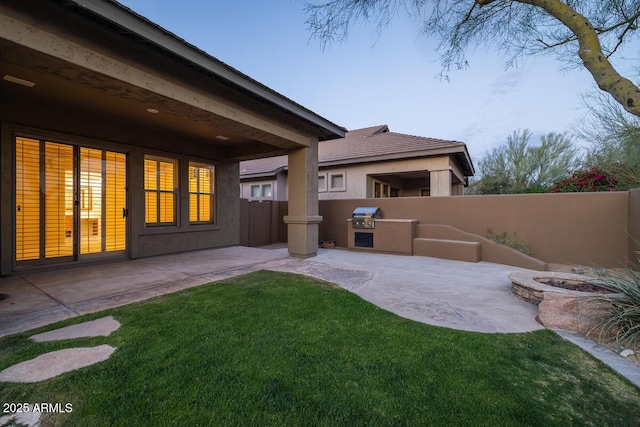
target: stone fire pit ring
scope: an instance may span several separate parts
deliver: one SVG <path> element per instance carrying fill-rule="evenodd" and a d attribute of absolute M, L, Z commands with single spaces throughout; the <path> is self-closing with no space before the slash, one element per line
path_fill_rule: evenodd
<path fill-rule="evenodd" d="M 571 284 L 587 284 L 597 288 L 602 282 L 595 278 L 578 274 L 554 272 L 532 272 L 512 272 L 509 276 L 512 283 L 512 290 L 518 298 L 538 306 L 538 313 L 536 320 L 547 328 L 551 328 L 577 332 L 586 332 L 595 326 L 593 320 L 594 314 L 603 309 L 601 303 L 595 301 L 590 297 L 602 296 L 604 291 L 598 292 L 589 292 L 568 289 L 543 283 L 551 280 Z M 605 294 L 610 297 L 617 294 Z"/>

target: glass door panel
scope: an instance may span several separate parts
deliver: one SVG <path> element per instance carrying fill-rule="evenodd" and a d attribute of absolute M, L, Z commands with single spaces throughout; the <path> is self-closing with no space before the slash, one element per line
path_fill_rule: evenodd
<path fill-rule="evenodd" d="M 36 260 L 40 258 L 41 223 L 40 218 L 41 213 L 40 206 L 40 141 L 17 137 L 16 144 L 16 261 Z"/>
<path fill-rule="evenodd" d="M 73 210 L 74 188 L 73 182 L 74 160 L 74 147 L 68 145 L 46 142 L 45 147 L 44 176 L 44 205 L 45 258 L 54 258 L 74 255 L 74 214 Z"/>
<path fill-rule="evenodd" d="M 18 266 L 77 260 L 77 256 L 110 256 L 126 252 L 127 211 L 126 154 L 26 138 L 18 137 L 16 141 L 16 153 L 15 192 L 16 210 L 15 257 Z"/>
<path fill-rule="evenodd" d="M 109 152 L 105 152 L 105 165 L 106 169 L 105 186 L 105 251 L 125 251 L 126 247 L 127 215 L 127 203 L 126 162 L 126 155 L 121 153 Z"/>
<path fill-rule="evenodd" d="M 80 184 L 79 203 L 80 225 L 80 253 L 84 254 L 97 253 L 102 252 L 103 242 L 102 224 L 103 216 L 102 208 L 103 180 L 103 164 L 102 157 L 103 151 L 94 149 L 80 148 Z"/>
<path fill-rule="evenodd" d="M 122 251 L 126 250 L 126 189 L 126 154 L 94 149 L 80 148 L 80 255 Z"/>
<path fill-rule="evenodd" d="M 18 264 L 35 264 L 49 260 L 73 259 L 74 253 L 74 147 L 69 145 L 53 143 L 27 138 L 16 138 L 16 260 Z"/>

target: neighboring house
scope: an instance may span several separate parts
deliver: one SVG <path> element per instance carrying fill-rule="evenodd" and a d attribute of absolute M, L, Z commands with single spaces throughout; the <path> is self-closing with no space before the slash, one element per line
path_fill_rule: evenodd
<path fill-rule="evenodd" d="M 462 195 L 470 176 L 474 176 L 474 168 L 465 143 L 422 137 L 390 132 L 388 126 L 382 125 L 347 132 L 345 138 L 320 142 L 318 146 L 319 171 L 318 178 L 319 199 L 342 199 L 363 198 Z M 282 156 L 240 162 L 241 197 L 251 200 L 288 200 L 288 165 L 286 156 Z"/>
<path fill-rule="evenodd" d="M 317 252 L 317 185 L 302 178 L 317 174 L 317 141 L 342 137 L 345 130 L 223 63 L 113 0 L 5 0 L 0 3 L 0 108 L 1 144 L 0 275 L 48 265 L 72 265 L 88 261 L 131 258 L 240 244 L 239 161 L 272 155 L 289 155 L 289 176 L 299 177 L 289 193 L 289 250 L 292 255 L 311 256 Z"/>

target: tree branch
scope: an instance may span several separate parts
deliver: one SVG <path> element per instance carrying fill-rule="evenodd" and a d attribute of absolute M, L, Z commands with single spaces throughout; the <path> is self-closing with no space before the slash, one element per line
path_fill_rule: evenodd
<path fill-rule="evenodd" d="M 610 62 L 602 50 L 598 34 L 591 24 L 589 20 L 561 0 L 512 0 L 521 3 L 539 7 L 564 24 L 576 37 L 579 44 L 579 55 L 585 66 L 601 89 L 609 93 L 628 111 L 636 116 L 640 116 L 640 89 L 634 83 L 620 75 Z"/>
<path fill-rule="evenodd" d="M 618 38 L 618 42 L 615 46 L 607 56 L 608 58 L 616 52 L 617 50 L 622 44 L 626 35 L 629 31 L 635 30 L 637 29 L 637 25 L 635 24 L 635 20 L 640 16 L 640 12 L 632 19 L 634 20 L 629 21 L 627 26 Z"/>
<path fill-rule="evenodd" d="M 572 37 L 567 37 L 567 38 L 556 43 L 550 44 L 545 42 L 543 39 L 539 38 L 536 40 L 538 41 L 546 47 L 544 48 L 549 48 L 549 49 L 561 46 L 577 40 L 577 36 L 570 36 Z"/>
<path fill-rule="evenodd" d="M 623 20 L 609 27 L 605 28 L 594 28 L 598 34 L 602 34 L 613 31 L 625 25 L 629 26 L 625 30 L 625 34 L 629 29 L 633 30 L 637 29 L 637 24 L 635 22 L 640 16 L 640 9 L 638 12 L 631 17 Z"/>

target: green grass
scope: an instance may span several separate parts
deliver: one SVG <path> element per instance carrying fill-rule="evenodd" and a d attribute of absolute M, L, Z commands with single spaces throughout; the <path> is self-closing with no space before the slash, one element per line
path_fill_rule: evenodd
<path fill-rule="evenodd" d="M 107 361 L 36 384 L 0 384 L 0 402 L 71 402 L 73 413 L 46 417 L 44 425 L 97 426 L 202 426 L 220 425 L 361 426 L 407 425 L 480 426 L 636 426 L 640 424 L 640 391 L 580 350 L 548 331 L 520 334 L 480 334 L 440 328 L 409 321 L 378 308 L 330 284 L 287 273 L 258 272 L 211 285 L 207 285 L 133 305 L 67 321 L 55 327 L 112 314 L 123 324 L 112 336 L 51 343 L 33 343 L 23 334 L 0 339 L 0 369 L 49 351 L 79 345 L 109 344 L 118 348 Z"/>

